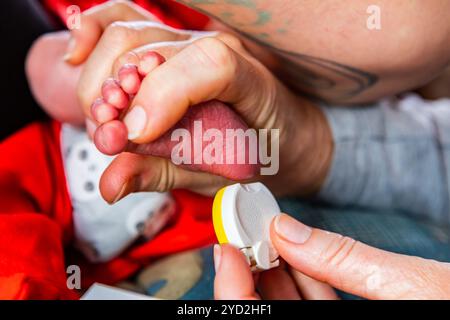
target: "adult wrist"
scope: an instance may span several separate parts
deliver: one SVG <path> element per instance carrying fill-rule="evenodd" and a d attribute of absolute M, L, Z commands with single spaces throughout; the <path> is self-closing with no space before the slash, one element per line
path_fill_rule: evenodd
<path fill-rule="evenodd" d="M 299 136 L 303 145 L 303 149 L 300 155 L 296 172 L 299 178 L 297 188 L 299 196 L 313 196 L 319 192 L 326 179 L 331 166 L 334 152 L 334 141 L 332 131 L 326 116 L 319 106 L 312 102 L 302 98 L 303 118 L 301 132 Z"/>
<path fill-rule="evenodd" d="M 326 178 L 332 162 L 334 147 L 332 132 L 328 122 L 327 118 L 319 106 L 308 100 L 297 96 L 294 104 L 290 113 L 286 107 L 285 117 L 286 115 L 285 123 L 287 124 L 283 129 L 280 136 L 280 170 L 279 177 L 276 181 L 275 193 L 279 196 L 284 196 L 289 195 L 306 197 L 314 195 L 319 192 Z"/>

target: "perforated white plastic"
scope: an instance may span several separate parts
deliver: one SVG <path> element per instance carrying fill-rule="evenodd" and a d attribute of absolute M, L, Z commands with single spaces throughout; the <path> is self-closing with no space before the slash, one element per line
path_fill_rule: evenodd
<path fill-rule="evenodd" d="M 274 217 L 280 213 L 280 209 L 276 200 L 270 191 L 261 183 L 254 183 L 250 184 L 237 184 L 226 187 L 222 200 L 222 218 L 224 231 L 230 243 L 242 249 L 242 251 L 247 257 L 254 271 L 259 270 L 266 270 L 278 266 L 278 254 L 271 244 L 270 237 L 270 224 Z"/>
<path fill-rule="evenodd" d="M 247 235 L 253 242 L 268 239 L 270 238 L 269 229 L 272 218 L 280 213 L 280 209 L 275 199 L 268 189 L 262 183 L 252 183 L 254 184 L 243 185 L 237 193 L 236 200 L 236 207 L 238 216 L 241 224 Z"/>

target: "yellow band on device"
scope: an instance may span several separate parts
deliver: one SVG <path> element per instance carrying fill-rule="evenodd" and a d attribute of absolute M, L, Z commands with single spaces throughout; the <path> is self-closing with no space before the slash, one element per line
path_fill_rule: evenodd
<path fill-rule="evenodd" d="M 249 184 L 236 184 L 225 187 L 218 191 L 213 202 L 213 224 L 216 235 L 220 244 L 229 243 L 239 248 L 245 255 L 253 271 L 270 269 L 279 265 L 278 254 L 270 242 L 270 225 L 274 217 L 280 213 L 280 209 L 272 193 L 261 183 L 253 183 Z"/>
<path fill-rule="evenodd" d="M 222 211 L 221 206 L 223 198 L 223 195 L 225 191 L 225 188 L 221 188 L 217 193 L 214 199 L 213 204 L 213 224 L 215 232 L 216 235 L 220 244 L 223 244 L 228 243 L 228 239 L 227 239 L 223 225 L 222 216 Z"/>

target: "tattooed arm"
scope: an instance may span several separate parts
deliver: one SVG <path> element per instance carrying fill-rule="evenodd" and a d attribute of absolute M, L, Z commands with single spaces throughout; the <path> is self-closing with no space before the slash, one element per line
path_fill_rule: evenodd
<path fill-rule="evenodd" d="M 366 23 L 372 16 L 366 11 L 370 5 L 374 4 L 374 0 L 325 0 L 319 1 L 309 0 L 177 0 L 211 16 L 252 42 L 249 46 L 253 53 L 258 56 L 285 82 L 298 91 L 336 103 L 357 103 L 370 101 L 386 95 L 393 94 L 420 86 L 435 77 L 450 61 L 450 20 L 447 15 L 450 10 L 450 2 L 446 0 L 417 1 L 405 0 L 392 1 L 386 0 L 375 1 L 380 9 L 380 30 L 369 30 Z M 263 52 L 270 50 L 270 56 Z"/>

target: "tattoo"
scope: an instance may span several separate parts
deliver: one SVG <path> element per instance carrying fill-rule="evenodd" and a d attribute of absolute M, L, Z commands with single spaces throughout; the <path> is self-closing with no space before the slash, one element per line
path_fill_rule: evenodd
<path fill-rule="evenodd" d="M 268 47 L 277 56 L 278 60 L 282 67 L 277 68 L 276 72 L 280 79 L 297 92 L 301 92 L 310 96 L 323 99 L 328 101 L 343 102 L 359 95 L 374 85 L 379 80 L 376 75 L 345 65 L 332 61 L 281 49 L 274 46 L 265 41 L 260 38 L 251 37 L 237 30 L 235 31 L 264 46 Z"/>
<path fill-rule="evenodd" d="M 235 16 L 231 11 L 225 11 L 218 15 L 214 15 L 201 7 L 203 5 L 219 4 L 219 0 L 176 0 L 193 7 L 198 11 L 215 18 L 244 37 L 258 44 L 267 48 L 276 56 L 280 66 L 274 71 L 280 79 L 294 90 L 315 97 L 334 102 L 344 102 L 366 91 L 377 83 L 378 77 L 374 74 L 346 65 L 333 61 L 283 49 L 273 44 L 272 34 L 257 31 L 258 27 L 265 26 L 273 19 L 270 12 L 259 9 L 254 0 L 221 0 L 222 3 L 239 6 L 241 10 L 245 9 L 256 18 L 243 20 L 241 15 Z M 287 32 L 289 27 L 289 21 L 285 25 L 275 29 L 275 34 L 283 34 Z"/>

